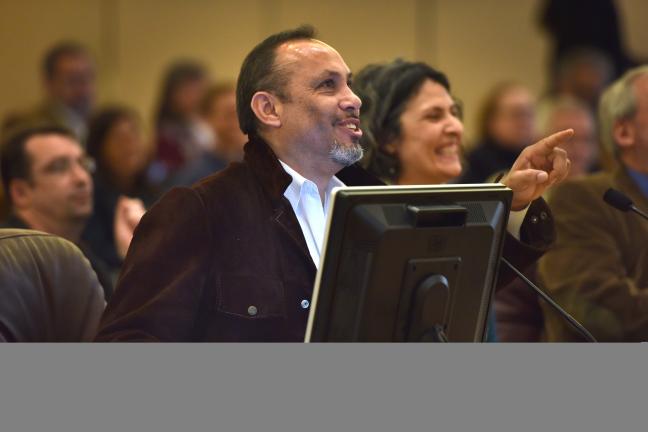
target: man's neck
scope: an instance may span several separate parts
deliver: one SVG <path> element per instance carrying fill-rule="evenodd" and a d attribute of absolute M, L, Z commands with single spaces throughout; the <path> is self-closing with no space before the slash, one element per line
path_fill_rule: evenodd
<path fill-rule="evenodd" d="M 279 146 L 275 145 L 271 139 L 267 138 L 263 138 L 268 144 L 279 159 L 305 178 L 313 182 L 317 186 L 319 194 L 323 203 L 325 198 L 325 194 L 332 177 L 342 168 L 331 160 L 325 161 L 318 161 L 314 160 L 308 155 L 303 155 L 298 152 L 289 152 L 283 151 Z"/>
<path fill-rule="evenodd" d="M 282 162 L 307 180 L 312 182 L 316 185 L 321 200 L 324 205 L 325 201 L 326 190 L 327 191 L 333 175 L 321 177 L 318 177 L 314 175 L 309 175 L 307 170 L 302 170 L 296 167 L 291 163 L 279 158 Z"/>
<path fill-rule="evenodd" d="M 51 220 L 35 212 L 15 210 L 14 214 L 26 224 L 31 229 L 45 232 L 62 237 L 74 243 L 78 243 L 80 241 L 82 232 L 84 227 L 83 223 L 76 222 L 60 223 Z"/>

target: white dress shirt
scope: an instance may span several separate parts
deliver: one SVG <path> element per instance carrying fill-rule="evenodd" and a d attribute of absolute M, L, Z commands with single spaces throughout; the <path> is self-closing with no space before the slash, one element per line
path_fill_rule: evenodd
<path fill-rule="evenodd" d="M 331 193 L 334 187 L 344 187 L 344 183 L 334 176 L 330 180 L 325 192 L 324 202 L 323 204 L 316 184 L 302 176 L 282 161 L 279 161 L 284 169 L 292 178 L 292 182 L 284 192 L 284 196 L 288 199 L 300 225 L 303 234 L 310 254 L 316 267 L 319 268 L 326 222 L 326 217 L 329 209 Z"/>

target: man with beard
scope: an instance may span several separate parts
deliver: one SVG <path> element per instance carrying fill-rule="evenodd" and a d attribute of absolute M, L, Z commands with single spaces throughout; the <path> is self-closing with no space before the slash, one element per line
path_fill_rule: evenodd
<path fill-rule="evenodd" d="M 362 156 L 359 122 L 360 99 L 350 89 L 351 73 L 340 54 L 330 46 L 314 38 L 314 29 L 304 27 L 270 36 L 251 51 L 243 62 L 237 85 L 237 108 L 241 130 L 249 137 L 243 163 L 234 163 L 190 188 L 174 188 L 145 215 L 137 229 L 123 268 L 116 292 L 103 317 L 97 341 L 303 341 L 316 271 L 322 249 L 325 217 L 332 189 L 337 186 L 380 184 L 377 180 L 355 164 Z M 536 185 L 550 183 L 548 172 L 526 169 L 510 177 L 524 184 L 524 192 L 545 188 Z M 551 180 L 563 178 L 568 164 L 563 154 L 550 152 L 553 156 Z M 538 197 L 531 192 L 527 202 Z M 548 161 L 541 156 L 543 167 Z"/>

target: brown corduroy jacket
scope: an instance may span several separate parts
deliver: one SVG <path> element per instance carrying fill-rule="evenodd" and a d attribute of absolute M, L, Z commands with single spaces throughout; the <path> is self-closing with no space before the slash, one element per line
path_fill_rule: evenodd
<path fill-rule="evenodd" d="M 648 198 L 643 194 L 624 168 L 619 167 L 613 174 L 601 173 L 565 183 L 556 188 L 548 199 L 555 215 L 557 235 L 556 245 L 540 262 L 539 269 L 542 283 L 555 300 L 586 327 L 600 341 L 648 341 L 648 222 L 632 212 L 624 213 L 607 205 L 602 198 L 605 191 L 612 186 L 629 196 L 639 208 L 648 209 Z M 549 341 L 582 341 L 553 311 L 545 309 L 545 326 L 546 336 Z"/>

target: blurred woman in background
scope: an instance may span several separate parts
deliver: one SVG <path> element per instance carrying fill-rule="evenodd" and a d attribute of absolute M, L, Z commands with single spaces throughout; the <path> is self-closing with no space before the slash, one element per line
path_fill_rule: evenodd
<path fill-rule="evenodd" d="M 201 104 L 201 114 L 204 122 L 211 129 L 214 140 L 212 150 L 204 152 L 202 156 L 180 168 L 167 181 L 168 186 L 188 186 L 209 175 L 221 170 L 231 162 L 239 162 L 243 160 L 243 148 L 248 138 L 240 129 L 237 115 L 235 87 L 233 83 L 226 82 L 213 85 L 206 92 Z"/>
<path fill-rule="evenodd" d="M 479 123 L 479 141 L 473 150 L 467 156 L 467 168 L 460 180 L 464 183 L 482 183 L 495 173 L 510 168 L 523 149 L 534 142 L 537 135 L 535 129 L 535 99 L 527 88 L 517 83 L 503 83 L 494 87 L 487 97 L 482 108 Z"/>
<path fill-rule="evenodd" d="M 211 128 L 215 137 L 214 144 L 214 153 L 226 162 L 243 161 L 243 149 L 244 145 L 247 141 L 247 137 L 240 129 L 236 107 L 236 88 L 235 83 L 227 82 L 212 85 L 207 91 L 201 105 L 201 110 L 204 120 Z"/>
<path fill-rule="evenodd" d="M 149 174 L 152 181 L 158 184 L 162 184 L 176 172 L 192 163 L 206 153 L 212 150 L 214 140 L 213 135 L 201 117 L 201 103 L 204 97 L 208 84 L 208 77 L 207 72 L 201 64 L 191 61 L 181 61 L 171 65 L 165 74 L 155 118 L 155 159 Z"/>
<path fill-rule="evenodd" d="M 96 170 L 94 176 L 94 207 L 93 214 L 84 233 L 84 237 L 91 245 L 97 254 L 117 272 L 125 255 L 130 239 L 119 237 L 133 234 L 119 225 L 124 223 L 137 224 L 144 211 L 145 205 L 151 204 L 157 196 L 154 189 L 147 182 L 146 173 L 149 159 L 149 151 L 143 137 L 139 118 L 135 112 L 126 107 L 114 106 L 101 109 L 90 120 L 87 142 L 87 153 L 96 161 Z"/>

